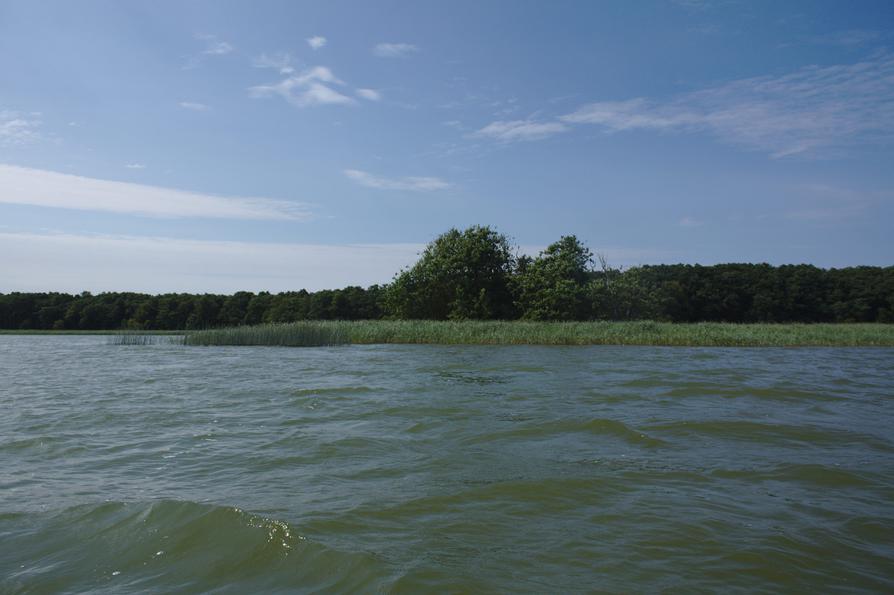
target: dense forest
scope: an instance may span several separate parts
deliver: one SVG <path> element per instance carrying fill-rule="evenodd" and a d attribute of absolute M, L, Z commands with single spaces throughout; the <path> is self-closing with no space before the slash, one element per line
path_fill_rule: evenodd
<path fill-rule="evenodd" d="M 862 267 L 823 269 L 808 265 L 726 264 L 710 266 L 688 265 L 661 265 L 616 269 L 597 257 L 574 236 L 565 236 L 535 257 L 519 256 L 507 238 L 489 227 L 475 226 L 462 231 L 451 229 L 429 244 L 415 265 L 398 273 L 389 285 L 309 292 L 304 290 L 276 294 L 243 292 L 227 295 L 108 293 L 99 294 L 27 293 L 0 294 L 0 329 L 92 330 L 113 329 L 176 330 L 302 320 L 345 320 L 389 318 L 428 319 L 621 320 L 646 319 L 680 322 L 714 321 L 737 322 L 894 322 L 894 267 Z"/>

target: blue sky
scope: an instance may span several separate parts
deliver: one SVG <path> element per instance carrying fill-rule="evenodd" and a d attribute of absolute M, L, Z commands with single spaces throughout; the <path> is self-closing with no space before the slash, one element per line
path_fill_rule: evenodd
<path fill-rule="evenodd" d="M 894 242 L 894 2 L 860 2 L 707 0 L 504 2 L 43 2 L 0 0 L 0 290 L 275 291 L 387 282 L 433 238 L 453 225 L 491 224 L 531 254 L 565 234 L 575 234 L 614 265 L 739 262 L 812 263 L 821 266 L 892 265 Z"/>

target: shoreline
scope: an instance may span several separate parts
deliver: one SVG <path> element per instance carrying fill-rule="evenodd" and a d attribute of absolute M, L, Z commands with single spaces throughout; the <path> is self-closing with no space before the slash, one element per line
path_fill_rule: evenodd
<path fill-rule="evenodd" d="M 111 336 L 114 344 L 125 345 L 155 344 L 153 337 L 182 338 L 182 344 L 196 346 L 304 346 L 396 344 L 485 345 L 605 345 L 705 347 L 894 347 L 894 324 L 868 323 L 679 323 L 644 321 L 615 322 L 450 321 L 405 320 L 374 320 L 370 321 L 307 321 L 240 326 L 201 330 L 0 330 L 0 335 L 61 336 Z"/>
<path fill-rule="evenodd" d="M 894 347 L 894 325 L 878 324 L 789 324 L 667 323 L 647 321 L 626 322 L 420 321 L 320 321 L 257 325 L 187 332 L 184 336 L 184 344 L 201 346 L 228 345 L 287 346 L 312 346 L 356 344 L 526 345 L 612 345 L 738 347 L 799 347 L 803 346 L 856 347 Z"/>

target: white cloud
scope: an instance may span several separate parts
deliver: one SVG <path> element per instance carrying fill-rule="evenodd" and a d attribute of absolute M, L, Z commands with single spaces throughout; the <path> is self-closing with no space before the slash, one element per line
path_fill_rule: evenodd
<path fill-rule="evenodd" d="M 195 34 L 195 39 L 204 42 L 205 46 L 203 50 L 198 54 L 187 59 L 183 67 L 184 71 L 199 67 L 206 58 L 230 54 L 235 48 L 227 42 L 219 40 L 216 36 L 207 34 Z"/>
<path fill-rule="evenodd" d="M 200 35 L 196 35 L 196 39 L 205 41 L 206 45 L 205 49 L 202 52 L 202 54 L 211 56 L 220 55 L 225 55 L 231 53 L 234 49 L 232 45 L 227 42 L 219 40 L 216 36 L 199 34 Z"/>
<path fill-rule="evenodd" d="M 309 46 L 315 51 L 320 49 L 326 45 L 327 41 L 326 37 L 320 36 L 314 36 L 306 39 Z"/>
<path fill-rule="evenodd" d="M 567 123 L 599 125 L 609 131 L 644 130 L 669 131 L 706 131 L 729 143 L 769 153 L 773 157 L 817 153 L 847 146 L 894 139 L 894 58 L 884 52 L 859 63 L 826 67 L 811 66 L 784 76 L 768 76 L 737 80 L 720 86 L 682 95 L 664 102 L 637 98 L 624 101 L 590 103 L 559 119 Z"/>
<path fill-rule="evenodd" d="M 311 216 L 305 204 L 279 200 L 237 197 L 227 197 L 139 184 L 96 179 L 42 170 L 0 164 L 0 203 L 107 212 L 166 218 L 184 218 L 188 217 L 257 220 L 306 220 Z"/>
<path fill-rule="evenodd" d="M 373 47 L 373 54 L 379 57 L 386 58 L 393 58 L 404 57 L 418 51 L 418 47 L 414 45 L 406 43 L 379 43 Z"/>
<path fill-rule="evenodd" d="M 207 105 L 202 103 L 196 102 L 184 101 L 179 103 L 179 106 L 182 108 L 193 111 L 206 111 L 209 109 Z"/>
<path fill-rule="evenodd" d="M 25 115 L 18 112 L 4 110 L 0 110 L 0 145 L 14 145 L 23 144 L 37 140 L 39 137 L 38 129 L 42 122 L 34 115 Z"/>
<path fill-rule="evenodd" d="M 689 216 L 684 216 L 679 222 L 680 227 L 697 227 L 702 225 L 701 221 Z"/>
<path fill-rule="evenodd" d="M 580 108 L 576 111 L 561 118 L 565 122 L 574 123 L 599 124 L 616 131 L 640 128 L 664 129 L 696 124 L 703 119 L 697 115 L 685 112 L 656 110 L 645 100 L 640 98 L 623 101 L 591 103 Z"/>
<path fill-rule="evenodd" d="M 356 94 L 360 97 L 368 100 L 375 101 L 379 101 L 382 97 L 380 92 L 376 90 L 372 89 L 364 88 L 360 88 L 356 90 Z"/>
<path fill-rule="evenodd" d="M 139 163 L 127 163 L 126 165 L 125 163 L 125 168 L 132 169 L 137 169 L 141 170 L 146 168 L 145 164 Z"/>
<path fill-rule="evenodd" d="M 0 259 L 0 292 L 21 291 L 134 291 L 150 293 L 183 292 L 233 293 L 240 290 L 277 292 L 303 289 L 314 290 L 388 282 L 402 268 L 415 262 L 424 246 L 413 244 L 361 244 L 336 245 L 207 241 L 152 237 L 16 233 L 0 232 L 0 252 L 9 257 Z"/>
<path fill-rule="evenodd" d="M 332 104 L 353 104 L 355 100 L 338 92 L 329 85 L 343 85 L 344 83 L 334 76 L 330 69 L 318 65 L 297 75 L 293 75 L 275 84 L 255 86 L 249 88 L 250 97 L 261 98 L 278 95 L 296 107 L 303 107 Z"/>
<path fill-rule="evenodd" d="M 415 177 L 389 178 L 380 177 L 360 170 L 350 169 L 346 169 L 343 173 L 347 177 L 360 185 L 372 188 L 387 190 L 414 191 L 427 191 L 442 190 L 451 186 L 448 182 L 436 177 Z"/>
<path fill-rule="evenodd" d="M 475 136 L 487 137 L 507 142 L 537 140 L 569 130 L 562 122 L 537 122 L 529 120 L 516 120 L 512 121 L 495 121 L 474 133 Z"/>
<path fill-rule="evenodd" d="M 300 106 L 309 105 L 344 104 L 349 104 L 354 103 L 352 99 L 340 93 L 325 85 L 317 83 L 311 83 L 307 90 L 301 93 L 299 98 L 292 103 Z"/>
<path fill-rule="evenodd" d="M 269 68 L 274 69 L 285 75 L 292 74 L 295 70 L 291 65 L 291 55 L 283 52 L 269 55 L 265 53 L 254 59 L 252 65 L 256 68 Z"/>

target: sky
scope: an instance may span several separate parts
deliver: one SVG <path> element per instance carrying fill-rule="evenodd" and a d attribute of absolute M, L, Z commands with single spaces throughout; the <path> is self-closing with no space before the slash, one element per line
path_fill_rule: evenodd
<path fill-rule="evenodd" d="M 496 1 L 78 1 L 0 0 L 0 291 L 66 291 L 215 292 L 313 290 L 388 282 L 439 234 L 454 226 L 489 225 L 508 236 L 521 253 L 535 254 L 564 235 L 575 235 L 614 266 L 729 262 L 808 263 L 823 267 L 894 265 L 894 1 L 740 0 Z"/>

